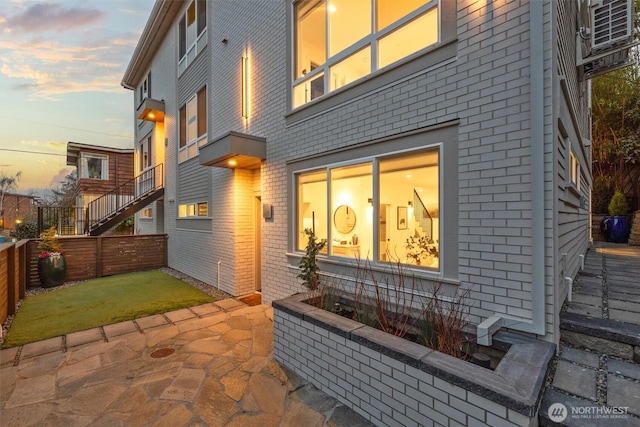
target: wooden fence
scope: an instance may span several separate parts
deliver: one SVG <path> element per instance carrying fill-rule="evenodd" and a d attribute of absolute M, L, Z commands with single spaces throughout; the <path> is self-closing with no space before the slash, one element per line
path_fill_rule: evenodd
<path fill-rule="evenodd" d="M 113 236 L 63 236 L 58 239 L 63 247 L 67 268 L 65 281 L 77 281 L 119 274 L 167 267 L 167 235 L 115 235 Z M 39 252 L 37 248 L 38 238 L 16 242 L 0 244 L 0 323 L 4 323 L 8 315 L 14 314 L 18 301 L 23 298 L 26 289 L 40 286 L 37 268 Z"/>

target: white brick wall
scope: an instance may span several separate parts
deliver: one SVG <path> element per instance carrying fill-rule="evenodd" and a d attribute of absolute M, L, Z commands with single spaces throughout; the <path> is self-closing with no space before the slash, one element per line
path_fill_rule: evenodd
<path fill-rule="evenodd" d="M 524 426 L 537 425 L 537 414 L 531 417 L 522 414 L 473 392 L 390 357 L 280 310 L 274 309 L 274 356 L 278 362 L 288 367 L 329 395 L 334 397 L 379 426 L 422 426 L 445 425 L 478 426 Z"/>
<path fill-rule="evenodd" d="M 211 232 L 186 231 L 175 228 L 176 206 L 165 202 L 165 228 L 169 236 L 169 265 L 214 285 L 221 261 L 221 288 L 238 295 L 253 290 L 251 247 L 252 219 L 248 214 L 255 196 L 273 205 L 274 218 L 262 221 L 261 273 L 264 304 L 302 290 L 293 268 L 298 261 L 291 255 L 294 218 L 288 217 L 290 176 L 286 165 L 303 158 L 457 120 L 457 139 L 446 143 L 454 144 L 459 180 L 446 182 L 444 192 L 456 186 L 458 215 L 445 219 L 455 222 L 457 251 L 449 261 L 458 267 L 446 277 L 471 290 L 471 320 L 478 323 L 497 312 L 532 319 L 531 286 L 533 275 L 544 275 L 549 305 L 547 309 L 547 340 L 556 340 L 554 315 L 557 303 L 555 283 L 560 263 L 554 225 L 558 218 L 554 206 L 556 182 L 554 156 L 556 124 L 552 102 L 557 83 L 551 32 L 552 1 L 544 1 L 545 32 L 539 36 L 545 48 L 545 212 L 546 260 L 545 271 L 531 271 L 531 155 L 530 124 L 529 1 L 496 2 L 457 1 L 457 49 L 453 58 L 294 123 L 287 114 L 288 61 L 287 14 L 291 1 L 256 0 L 249 2 L 212 2 L 208 10 L 209 106 L 209 141 L 231 130 L 267 138 L 267 157 L 258 175 L 212 168 Z M 167 101 L 166 135 L 169 141 L 165 154 L 167 183 L 165 200 L 176 199 L 176 115 L 175 24 L 154 61 L 152 92 L 165 85 L 168 93 L 156 96 Z M 240 115 L 240 63 L 243 55 L 251 57 L 252 91 L 251 117 L 245 121 Z M 567 234 L 580 227 L 579 221 L 568 225 Z"/>

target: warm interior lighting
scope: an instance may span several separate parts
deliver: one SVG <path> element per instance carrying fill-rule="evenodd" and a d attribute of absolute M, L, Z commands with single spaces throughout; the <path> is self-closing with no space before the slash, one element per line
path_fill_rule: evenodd
<path fill-rule="evenodd" d="M 242 117 L 247 118 L 249 117 L 249 57 L 242 57 Z"/>

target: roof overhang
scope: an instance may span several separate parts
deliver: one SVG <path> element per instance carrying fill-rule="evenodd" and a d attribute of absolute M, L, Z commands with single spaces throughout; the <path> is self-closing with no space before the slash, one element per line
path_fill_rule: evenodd
<path fill-rule="evenodd" d="M 137 115 L 138 119 L 143 120 L 155 122 L 163 122 L 165 113 L 165 102 L 162 100 L 157 100 L 149 98 L 145 98 L 137 110 Z"/>
<path fill-rule="evenodd" d="M 82 152 L 101 153 L 105 154 L 112 153 L 133 154 L 135 149 L 125 148 L 127 149 L 120 148 L 106 147 L 74 142 L 67 142 L 67 166 L 77 166 L 81 153 Z"/>
<path fill-rule="evenodd" d="M 122 79 L 121 85 L 126 88 L 133 90 L 141 81 L 150 65 L 153 58 L 173 24 L 176 17 L 184 6 L 184 2 L 180 1 L 164 0 L 156 0 L 146 25 L 142 33 Z"/>
<path fill-rule="evenodd" d="M 216 167 L 247 169 L 256 169 L 260 168 L 262 160 L 266 159 L 266 139 L 241 133 L 230 131 L 230 132 L 206 144 L 199 149 L 199 159 L 201 165 Z"/>

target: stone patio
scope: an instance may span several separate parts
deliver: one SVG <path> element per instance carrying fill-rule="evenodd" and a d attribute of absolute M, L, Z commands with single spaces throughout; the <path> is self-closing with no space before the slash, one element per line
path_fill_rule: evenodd
<path fill-rule="evenodd" d="M 140 425 L 177 426 L 370 426 L 363 418 L 276 363 L 272 356 L 273 326 L 272 309 L 263 305 L 249 307 L 233 298 L 209 304 L 106 326 L 0 351 L 0 423 L 3 427 L 53 425 L 80 426 L 136 426 Z"/>

